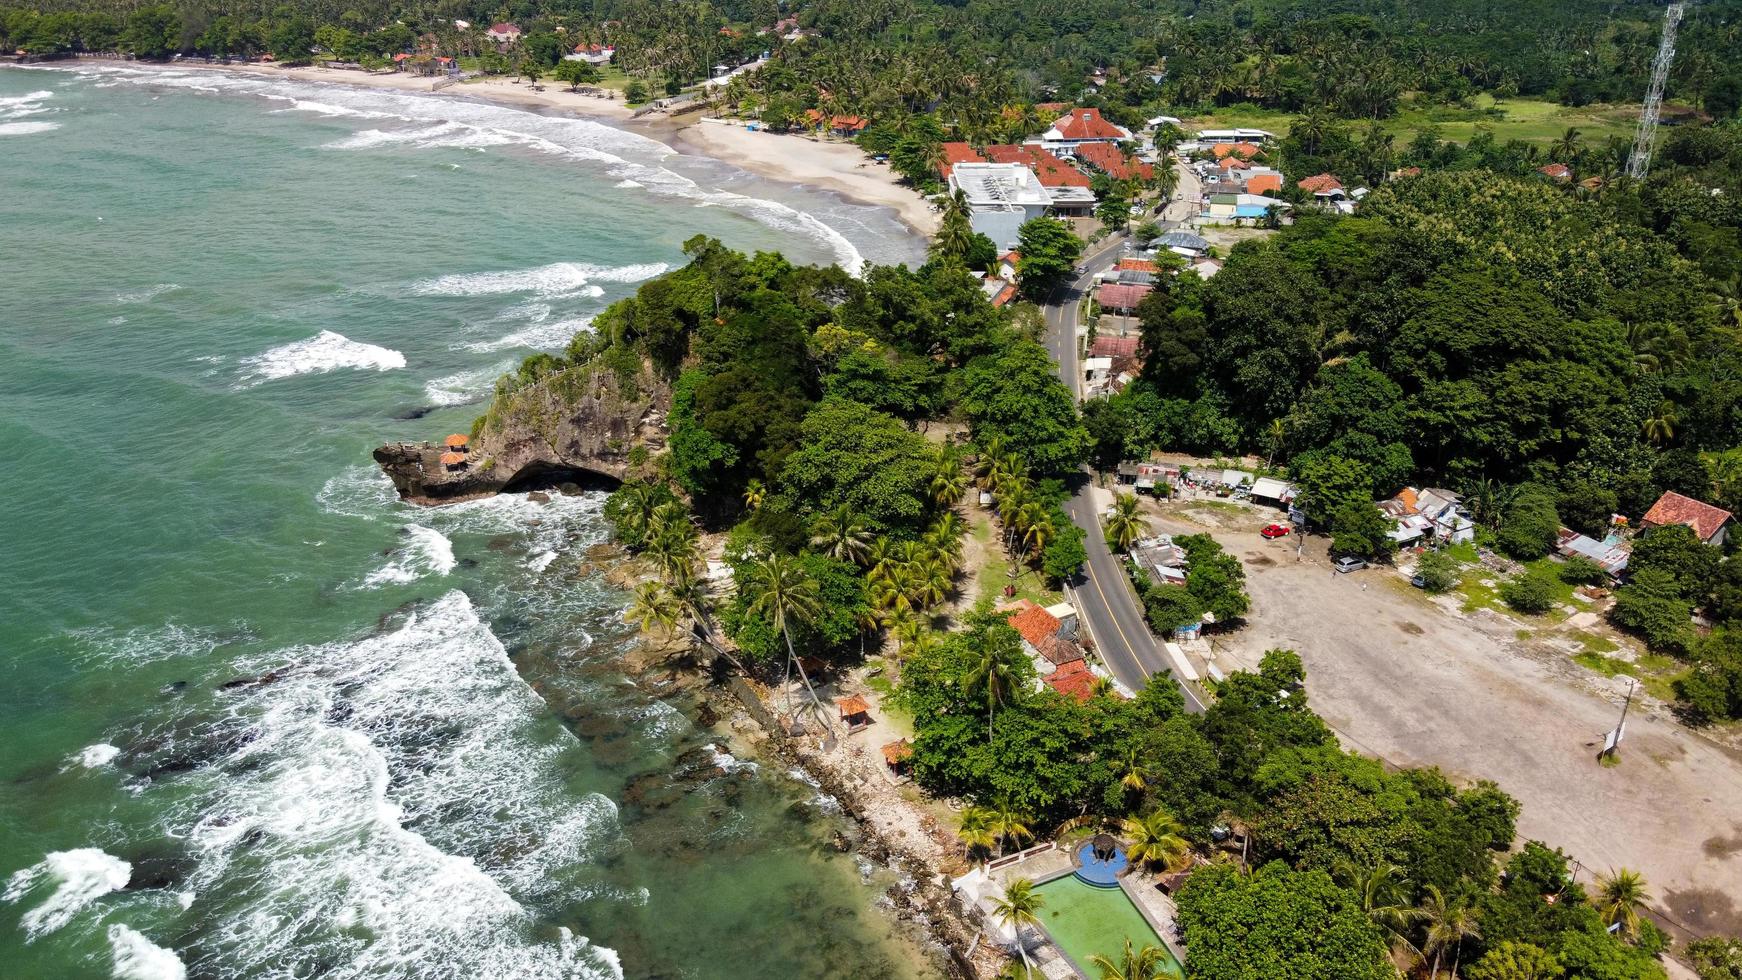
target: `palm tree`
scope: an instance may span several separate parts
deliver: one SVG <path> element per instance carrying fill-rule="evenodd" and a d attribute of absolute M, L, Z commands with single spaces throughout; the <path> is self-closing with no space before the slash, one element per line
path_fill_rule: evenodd
<path fill-rule="evenodd" d="M 1574 127 L 1568 127 L 1561 136 L 1551 142 L 1549 153 L 1551 160 L 1571 165 L 1577 158 L 1582 148 L 1582 132 Z"/>
<path fill-rule="evenodd" d="M 959 461 L 953 452 L 946 450 L 938 454 L 930 482 L 930 493 L 935 504 L 939 506 L 948 506 L 960 498 L 965 488 Z"/>
<path fill-rule="evenodd" d="M 960 814 L 957 834 L 964 844 L 966 858 L 971 860 L 973 853 L 989 854 L 992 848 L 997 844 L 998 836 L 994 829 L 993 816 L 991 811 L 983 807 L 969 805 Z"/>
<path fill-rule="evenodd" d="M 1447 949 L 1453 950 L 1453 966 L 1451 975 L 1455 980 L 1462 943 L 1467 940 L 1480 938 L 1481 933 L 1474 910 L 1461 902 L 1449 902 L 1437 886 L 1428 885 L 1423 888 L 1425 896 L 1420 908 L 1420 921 L 1426 924 L 1426 935 L 1420 951 L 1432 956 L 1432 979 L 1437 980 L 1442 957 Z"/>
<path fill-rule="evenodd" d="M 981 654 L 981 658 L 969 675 L 967 681 L 969 687 L 983 689 L 988 711 L 988 738 L 992 738 L 992 724 L 995 708 L 1007 701 L 1013 690 L 1015 682 L 1015 673 L 1004 652 L 994 645 L 989 644 Z"/>
<path fill-rule="evenodd" d="M 865 521 L 854 512 L 850 505 L 842 504 L 832 512 L 819 518 L 814 526 L 811 546 L 836 560 L 859 564 L 869 551 L 873 537 Z"/>
<path fill-rule="evenodd" d="M 1136 748 L 1131 748 L 1127 752 L 1121 766 L 1122 772 L 1120 782 L 1125 789 L 1134 792 L 1140 792 L 1146 788 L 1148 775 L 1147 767 L 1140 761 Z"/>
<path fill-rule="evenodd" d="M 1641 431 L 1644 437 L 1653 444 L 1661 446 L 1674 439 L 1679 423 L 1674 404 L 1671 400 L 1662 400 L 1655 415 L 1647 418 L 1642 422 Z"/>
<path fill-rule="evenodd" d="M 1360 896 L 1363 910 L 1367 916 L 1386 936 L 1393 950 L 1409 956 L 1412 962 L 1421 952 L 1408 937 L 1409 933 L 1427 918 L 1424 910 L 1407 904 L 1404 870 L 1392 864 L 1381 862 L 1370 869 L 1361 869 L 1351 864 L 1342 864 L 1334 871 L 1339 882 Z"/>
<path fill-rule="evenodd" d="M 752 511 L 758 510 L 765 498 L 766 492 L 765 487 L 759 479 L 752 478 L 747 483 L 743 492 L 743 500 L 746 507 Z"/>
<path fill-rule="evenodd" d="M 1090 964 L 1100 971 L 1100 980 L 1162 980 L 1170 975 L 1166 968 L 1167 956 L 1164 948 L 1146 944 L 1138 951 L 1128 937 L 1124 943 L 1123 955 L 1117 964 L 1106 956 L 1095 954 L 1090 957 Z"/>
<path fill-rule="evenodd" d="M 689 514 L 680 503 L 673 501 L 662 505 L 655 510 L 648 525 L 646 550 L 657 566 L 663 579 L 669 583 L 688 578 L 699 556 L 695 527 Z"/>
<path fill-rule="evenodd" d="M 1031 815 L 1011 805 L 1009 801 L 1001 798 L 995 801 L 990 809 L 992 830 L 1000 842 L 1000 856 L 1008 845 L 1014 843 L 1019 849 L 1023 842 L 1035 838 L 1031 826 L 1033 819 Z"/>
<path fill-rule="evenodd" d="M 789 629 L 792 620 L 811 621 L 821 612 L 816 581 L 793 558 L 777 553 L 759 560 L 752 566 L 748 581 L 751 598 L 749 612 L 767 620 L 784 639 L 788 648 L 787 677 L 795 665 L 818 714 L 829 724 L 819 699 L 796 655 Z"/>
<path fill-rule="evenodd" d="M 967 254 L 972 246 L 973 229 L 970 223 L 970 212 L 965 192 L 959 189 L 947 199 L 938 231 L 929 249 L 932 257 L 937 259 L 961 261 Z"/>
<path fill-rule="evenodd" d="M 1183 836 L 1183 827 L 1173 815 L 1164 809 L 1158 808 L 1142 818 L 1128 818 L 1121 822 L 1121 830 L 1127 841 L 1127 855 L 1131 860 L 1152 866 L 1175 867 L 1183 861 L 1190 851 L 1190 844 Z"/>
<path fill-rule="evenodd" d="M 630 540 L 644 543 L 654 513 L 660 505 L 659 496 L 653 484 L 636 481 L 626 484 L 615 499 L 619 501 L 617 526 Z"/>
<path fill-rule="evenodd" d="M 632 602 L 626 613 L 626 619 L 645 632 L 658 631 L 669 638 L 675 633 L 677 624 L 682 614 L 681 606 L 669 589 L 657 582 L 643 582 L 635 588 Z"/>
<path fill-rule="evenodd" d="M 1620 934 L 1629 939 L 1637 937 L 1640 924 L 1640 909 L 1647 901 L 1647 884 L 1641 873 L 1622 867 L 1599 879 L 1595 904 L 1605 925 L 1613 926 L 1620 923 Z"/>
<path fill-rule="evenodd" d="M 1134 543 L 1147 535 L 1149 528 L 1148 520 L 1141 513 L 1141 501 L 1133 494 L 1118 494 L 1115 500 L 1113 513 L 1107 520 L 1105 531 L 1108 542 L 1118 552 L 1128 551 Z"/>
<path fill-rule="evenodd" d="M 1281 417 L 1273 420 L 1266 430 L 1265 437 L 1268 448 L 1266 460 L 1266 470 L 1270 467 L 1275 457 L 1281 453 L 1286 441 L 1287 429 Z"/>
<path fill-rule="evenodd" d="M 994 913 L 1001 922 L 1012 930 L 1023 964 L 1025 976 L 1032 972 L 1021 930 L 1026 926 L 1039 926 L 1038 913 L 1044 905 L 1044 897 L 1034 890 L 1033 882 L 1026 878 L 1010 881 L 1001 897 L 994 900 Z"/>

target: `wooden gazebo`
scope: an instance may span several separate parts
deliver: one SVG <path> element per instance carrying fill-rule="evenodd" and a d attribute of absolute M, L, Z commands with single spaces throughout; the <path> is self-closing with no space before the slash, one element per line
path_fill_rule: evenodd
<path fill-rule="evenodd" d="M 448 471 L 455 471 L 465 468 L 468 459 L 465 454 L 458 452 L 446 452 L 440 456 L 440 464 Z"/>
<path fill-rule="evenodd" d="M 455 433 L 448 436 L 444 441 L 444 445 L 450 452 L 459 452 L 463 453 L 468 450 L 469 438 L 467 435 Z"/>
<path fill-rule="evenodd" d="M 836 700 L 839 716 L 848 729 L 849 733 L 860 731 L 872 724 L 867 701 L 861 695 L 852 695 Z"/>
<path fill-rule="evenodd" d="M 906 775 L 913 752 L 913 746 L 907 739 L 903 738 L 883 745 L 881 751 L 888 767 L 892 772 L 898 775 Z"/>

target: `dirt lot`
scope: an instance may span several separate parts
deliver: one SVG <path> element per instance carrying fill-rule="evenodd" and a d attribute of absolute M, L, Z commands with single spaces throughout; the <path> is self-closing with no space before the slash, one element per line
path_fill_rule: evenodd
<path fill-rule="evenodd" d="M 1246 629 L 1217 641 L 1222 670 L 1255 666 L 1265 649 L 1292 648 L 1304 659 L 1311 703 L 1351 748 L 1402 766 L 1436 765 L 1458 780 L 1492 779 L 1523 803 L 1519 833 L 1563 848 L 1591 873 L 1625 865 L 1645 873 L 1658 911 L 1692 932 L 1742 934 L 1742 756 L 1677 724 L 1660 702 L 1634 703 L 1619 766 L 1604 769 L 1595 760 L 1604 732 L 1615 725 L 1625 683 L 1590 672 L 1551 647 L 1518 638 L 1524 623 L 1491 611 L 1463 614 L 1455 601 L 1433 599 L 1411 588 L 1393 569 L 1380 567 L 1342 576 L 1331 573 L 1323 538 L 1308 538 L 1299 560 L 1294 537 L 1265 542 L 1256 531 L 1275 514 L 1224 502 L 1166 503 L 1160 531 L 1209 532 L 1246 563 L 1254 611 Z"/>

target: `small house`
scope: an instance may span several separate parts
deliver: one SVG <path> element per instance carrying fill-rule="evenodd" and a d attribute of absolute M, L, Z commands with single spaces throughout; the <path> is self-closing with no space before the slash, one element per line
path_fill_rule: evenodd
<path fill-rule="evenodd" d="M 493 24 L 486 32 L 486 37 L 500 43 L 511 43 L 521 38 L 522 32 L 518 26 L 511 23 L 504 22 Z"/>
<path fill-rule="evenodd" d="M 1043 678 L 1043 683 L 1054 690 L 1081 703 L 1086 703 L 1093 697 L 1097 679 L 1083 659 L 1079 658 L 1060 665 L 1052 672 Z"/>
<path fill-rule="evenodd" d="M 913 750 L 911 742 L 904 738 L 883 745 L 880 750 L 891 773 L 899 777 L 906 777 L 909 771 Z"/>
<path fill-rule="evenodd" d="M 1100 286 L 1095 297 L 1102 311 L 1124 313 L 1132 313 L 1152 291 L 1153 286 L 1113 283 Z"/>
<path fill-rule="evenodd" d="M 1724 544 L 1733 515 L 1726 510 L 1669 490 L 1663 494 L 1644 515 L 1640 525 L 1644 532 L 1660 526 L 1683 525 L 1690 527 L 1701 542 L 1717 546 Z"/>
<path fill-rule="evenodd" d="M 1557 533 L 1557 552 L 1565 557 L 1584 557 L 1596 563 L 1612 578 L 1619 577 L 1625 570 L 1631 557 L 1628 542 L 1613 534 L 1601 542 L 1562 526 Z"/>
<path fill-rule="evenodd" d="M 855 138 L 869 125 L 869 119 L 856 115 L 834 115 L 830 122 L 830 132 L 837 137 L 846 138 Z"/>
<path fill-rule="evenodd" d="M 847 726 L 849 734 L 868 728 L 872 723 L 868 703 L 862 695 L 852 695 L 836 700 L 840 720 Z"/>

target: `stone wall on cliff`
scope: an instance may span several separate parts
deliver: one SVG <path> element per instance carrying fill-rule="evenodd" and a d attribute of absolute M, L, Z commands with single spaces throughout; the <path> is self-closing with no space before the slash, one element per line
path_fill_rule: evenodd
<path fill-rule="evenodd" d="M 387 444 L 372 453 L 403 499 L 428 505 L 478 498 L 509 490 L 587 478 L 616 482 L 626 479 L 634 449 L 644 446 L 650 454 L 664 448 L 666 415 L 671 404 L 671 387 L 644 364 L 634 375 L 595 363 L 566 367 L 526 384 L 513 375 L 503 379 L 481 424 L 476 427 L 464 466 L 443 466 L 441 441 Z"/>

